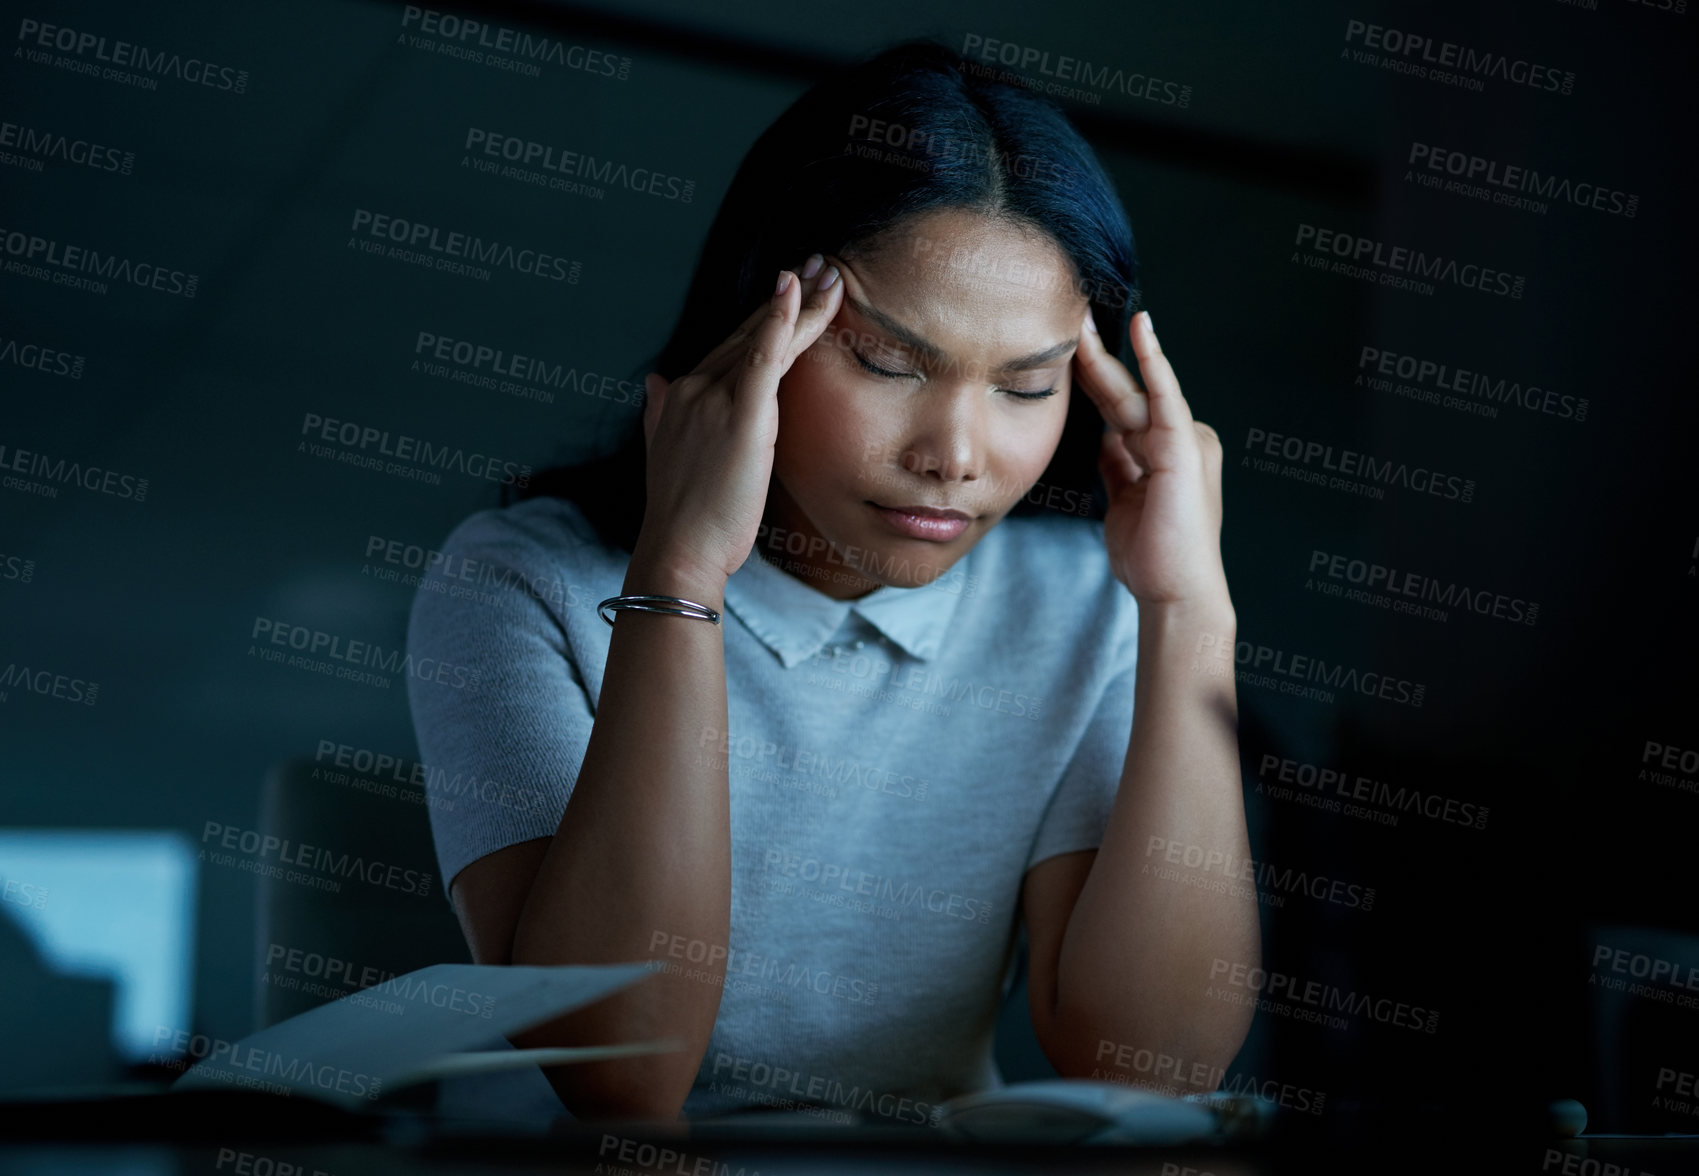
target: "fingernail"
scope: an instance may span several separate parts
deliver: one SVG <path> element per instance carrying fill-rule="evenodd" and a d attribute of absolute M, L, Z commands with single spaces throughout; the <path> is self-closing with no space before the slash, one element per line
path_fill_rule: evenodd
<path fill-rule="evenodd" d="M 815 253 L 809 257 L 801 272 L 801 277 L 805 279 L 812 279 L 818 272 L 823 264 L 823 256 L 819 253 Z"/>
<path fill-rule="evenodd" d="M 779 275 L 775 291 L 775 296 L 783 293 L 788 287 L 792 274 L 787 270 L 782 270 Z"/>
<path fill-rule="evenodd" d="M 839 276 L 839 271 L 835 265 L 827 268 L 819 288 L 823 290 L 830 288 L 837 280 Z"/>
<path fill-rule="evenodd" d="M 1147 333 L 1154 337 L 1155 334 L 1151 315 L 1149 311 L 1143 312 L 1144 326 Z"/>
<path fill-rule="evenodd" d="M 1093 313 L 1088 305 L 1084 321 L 1085 328 L 1094 334 L 1098 334 L 1098 329 L 1095 323 Z"/>

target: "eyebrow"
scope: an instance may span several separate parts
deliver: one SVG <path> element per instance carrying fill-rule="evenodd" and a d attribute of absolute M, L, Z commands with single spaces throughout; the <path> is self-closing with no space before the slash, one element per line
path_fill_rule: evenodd
<path fill-rule="evenodd" d="M 889 334 L 929 360 L 944 361 L 948 359 L 943 350 L 881 311 L 846 293 L 845 300 L 858 314 L 879 326 Z M 1007 362 L 989 370 L 998 371 L 1020 371 L 1041 367 L 1064 355 L 1078 345 L 1079 339 L 1075 337 Z"/>

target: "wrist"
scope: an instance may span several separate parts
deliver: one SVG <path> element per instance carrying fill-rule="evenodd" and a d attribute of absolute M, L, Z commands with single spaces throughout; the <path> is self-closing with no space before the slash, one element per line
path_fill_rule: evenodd
<path fill-rule="evenodd" d="M 1138 609 L 1141 626 L 1146 624 L 1160 628 L 1204 630 L 1228 636 L 1236 635 L 1237 623 L 1236 611 L 1229 598 L 1223 595 L 1216 597 L 1150 602 L 1139 601 Z"/>
<path fill-rule="evenodd" d="M 620 595 L 649 594 L 674 596 L 707 606 L 717 612 L 724 612 L 724 592 L 726 577 L 703 572 L 679 561 L 665 559 L 645 552 L 636 552 L 629 563 Z"/>

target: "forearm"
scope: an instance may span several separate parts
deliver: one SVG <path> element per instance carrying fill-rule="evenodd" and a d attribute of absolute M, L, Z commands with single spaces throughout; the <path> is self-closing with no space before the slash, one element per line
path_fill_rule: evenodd
<path fill-rule="evenodd" d="M 1228 603 L 1205 607 L 1141 608 L 1134 720 L 1119 789 L 1102 843 L 1064 934 L 1058 966 L 1055 1040 L 1067 1043 L 1057 1066 L 1064 1075 L 1085 1076 L 1102 1063 L 1106 1042 L 1167 1055 L 1203 1069 L 1189 1072 L 1214 1074 L 1199 1085 L 1210 1090 L 1242 1044 L 1252 1010 L 1205 996 L 1216 959 L 1255 964 L 1260 960 L 1260 929 L 1254 883 L 1214 884 L 1227 877 L 1226 863 L 1243 863 L 1250 857 L 1237 746 L 1237 704 L 1230 657 L 1221 673 L 1219 659 L 1198 658 L 1199 647 L 1232 650 L 1237 622 Z M 1177 846 L 1182 866 L 1168 865 L 1169 851 Z M 1177 868 L 1190 884 L 1163 879 Z"/>
<path fill-rule="evenodd" d="M 694 976 L 661 971 L 582 1011 L 527 1032 L 523 1045 L 594 1045 L 672 1036 L 685 1044 L 682 1051 L 551 1069 L 548 1076 L 568 1108 L 581 1117 L 675 1116 L 695 1079 L 718 1013 L 730 927 L 729 793 L 725 761 L 703 753 L 703 731 L 723 732 L 728 715 L 723 628 L 698 619 L 621 609 L 616 616 L 595 724 L 569 804 L 536 876 L 514 935 L 514 964 L 583 964 L 675 959 Z M 622 592 L 674 594 L 722 610 L 722 592 L 633 559 Z"/>

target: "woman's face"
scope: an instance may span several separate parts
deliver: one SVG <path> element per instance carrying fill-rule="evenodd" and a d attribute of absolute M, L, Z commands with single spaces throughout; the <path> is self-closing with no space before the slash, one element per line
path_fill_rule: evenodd
<path fill-rule="evenodd" d="M 1041 478 L 1061 437 L 1069 404 L 1071 364 L 1088 301 L 1077 289 L 1067 256 L 1046 236 L 963 210 L 945 210 L 912 218 L 851 259 L 828 254 L 846 288 L 836 319 L 781 380 L 774 469 L 759 546 L 767 558 L 830 597 L 853 600 L 884 584 L 917 588 L 940 576 L 973 547 Z M 968 517 L 960 529 L 921 528 L 885 510 L 907 505 L 960 511 Z"/>

